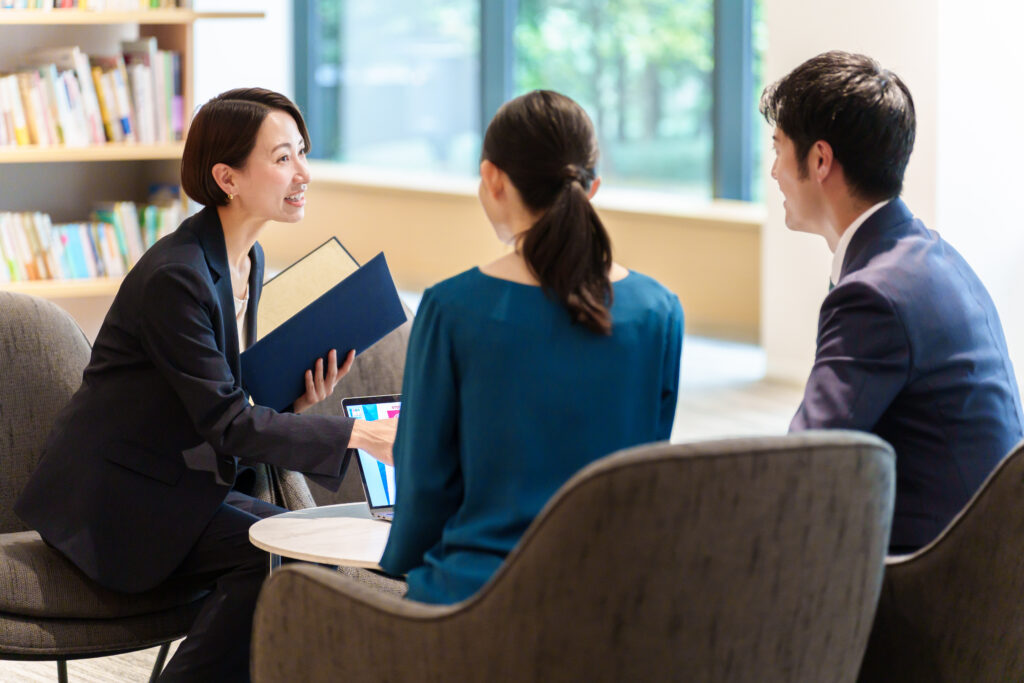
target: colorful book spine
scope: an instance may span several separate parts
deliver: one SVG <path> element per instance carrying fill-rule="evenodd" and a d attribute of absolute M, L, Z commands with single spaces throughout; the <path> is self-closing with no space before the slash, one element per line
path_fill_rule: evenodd
<path fill-rule="evenodd" d="M 105 277 L 119 278 L 123 276 L 155 241 L 177 227 L 182 218 L 181 202 L 172 201 L 164 205 L 137 205 L 131 202 L 117 202 L 98 205 L 89 222 L 53 224 L 49 215 L 39 212 L 0 212 L 0 282 L 48 279 L 67 279 Z M 162 196 L 153 200 L 165 202 L 168 193 L 161 187 Z M 173 194 L 180 191 L 174 186 Z"/>
<path fill-rule="evenodd" d="M 32 143 L 16 75 L 11 74 L 0 78 L 0 86 L 5 87 L 5 98 L 10 107 L 11 125 L 14 140 L 17 145 L 27 145 Z"/>

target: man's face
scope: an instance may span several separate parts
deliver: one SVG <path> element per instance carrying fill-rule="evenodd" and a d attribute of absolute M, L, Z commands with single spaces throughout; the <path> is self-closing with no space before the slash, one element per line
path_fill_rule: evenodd
<path fill-rule="evenodd" d="M 773 134 L 773 146 L 775 153 L 775 160 L 770 174 L 776 181 L 784 197 L 785 223 L 790 230 L 820 234 L 822 229 L 823 198 L 819 186 L 809 175 L 806 164 L 801 164 L 797 158 L 794 143 L 782 130 L 776 127 Z"/>

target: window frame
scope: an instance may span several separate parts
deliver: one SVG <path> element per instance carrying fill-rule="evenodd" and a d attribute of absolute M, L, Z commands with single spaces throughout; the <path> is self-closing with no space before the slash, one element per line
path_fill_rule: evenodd
<path fill-rule="evenodd" d="M 753 91 L 753 0 L 713 0 L 714 19 L 711 189 L 713 198 L 752 201 L 755 170 L 754 140 L 755 134 Z M 479 52 L 480 56 L 479 107 L 481 135 L 496 111 L 514 92 L 515 43 L 514 38 L 519 0 L 479 0 Z M 313 63 L 319 37 L 309 29 L 315 25 L 314 0 L 293 0 L 295 92 L 296 101 L 305 115 L 309 129 L 341 131 L 342 113 L 335 104 L 338 100 L 339 84 L 313 86 L 317 65 Z M 328 150 L 341 149 L 345 140 L 329 140 L 317 135 L 312 142 L 311 157 L 323 159 Z"/>

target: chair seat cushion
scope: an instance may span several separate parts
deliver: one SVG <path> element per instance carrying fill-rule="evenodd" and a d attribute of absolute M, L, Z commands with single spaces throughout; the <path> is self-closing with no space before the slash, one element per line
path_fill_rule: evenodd
<path fill-rule="evenodd" d="M 183 584 L 167 584 L 155 590 L 137 594 L 120 593 L 104 588 L 90 579 L 55 549 L 46 544 L 35 531 L 0 534 L 0 613 L 49 618 L 113 619 L 161 612 L 199 600 L 207 593 L 206 587 Z"/>

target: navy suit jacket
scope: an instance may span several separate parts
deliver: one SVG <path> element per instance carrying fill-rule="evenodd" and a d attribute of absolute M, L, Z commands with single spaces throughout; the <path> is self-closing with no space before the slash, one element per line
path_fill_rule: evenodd
<path fill-rule="evenodd" d="M 906 549 L 921 547 L 938 535 L 966 503 L 995 466 L 1024 435 L 1021 401 L 999 318 L 985 287 L 960 255 L 912 214 L 901 200 L 894 199 L 868 218 L 853 236 L 846 253 L 839 281 L 824 299 L 819 318 L 816 357 L 802 402 L 789 429 L 840 428 L 873 432 L 889 442 L 896 450 L 896 501 L 890 545 Z"/>
<path fill-rule="evenodd" d="M 300 416 L 251 405 L 241 385 L 238 334 L 223 230 L 216 209 L 207 207 L 151 248 L 127 275 L 98 334 L 81 386 L 55 422 L 39 464 L 14 506 L 18 516 L 98 583 L 117 590 L 135 592 L 155 587 L 180 564 L 218 509 L 234 481 L 238 459 L 267 463 L 340 480 L 345 468 L 352 420 L 338 416 Z M 264 269 L 262 249 L 257 243 L 251 252 L 247 341 L 255 340 L 255 322 Z"/>

